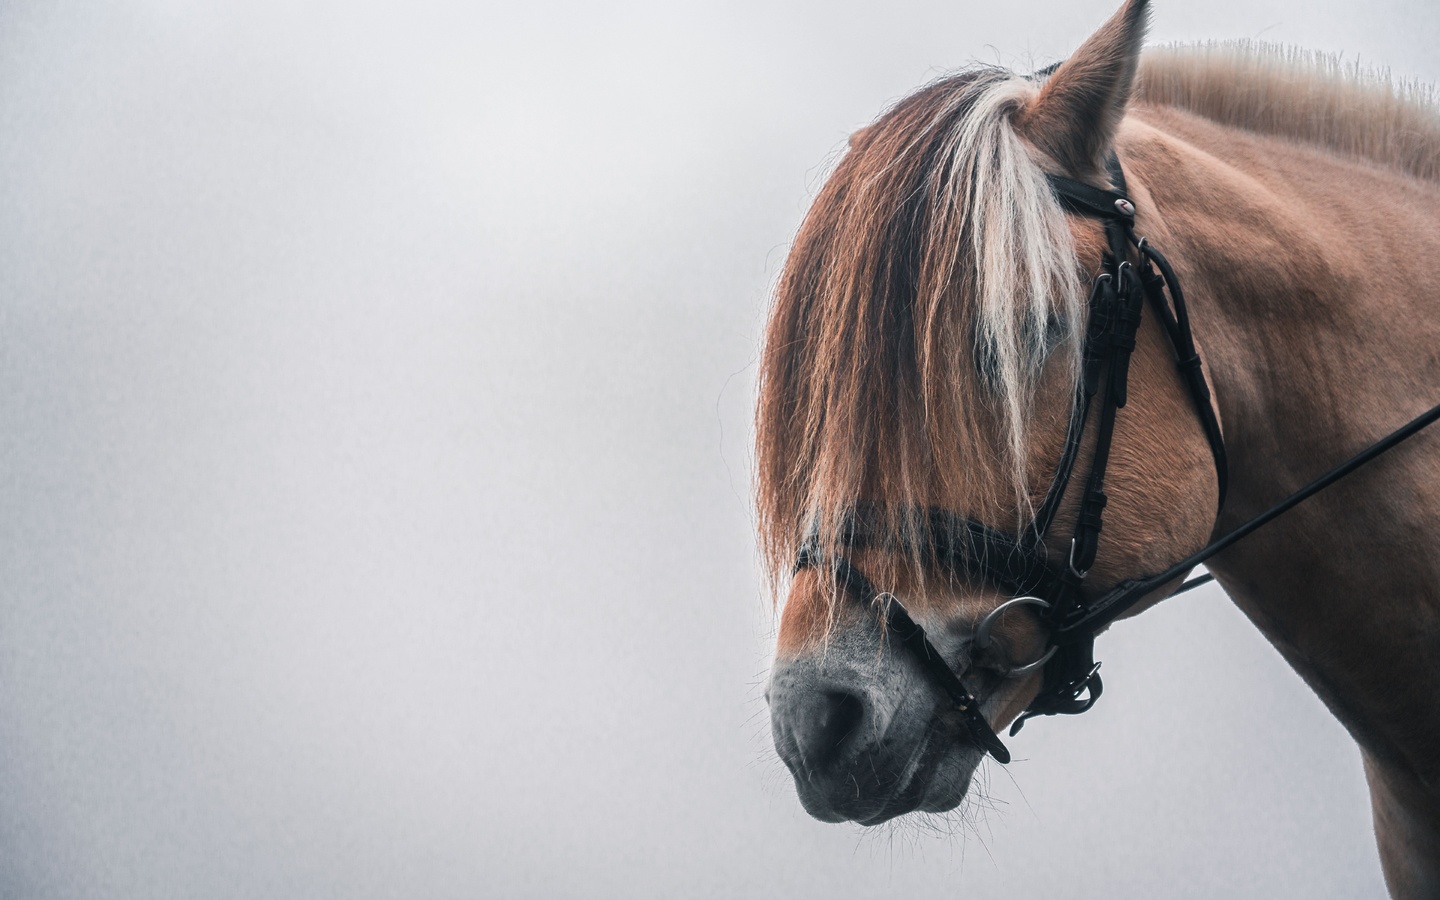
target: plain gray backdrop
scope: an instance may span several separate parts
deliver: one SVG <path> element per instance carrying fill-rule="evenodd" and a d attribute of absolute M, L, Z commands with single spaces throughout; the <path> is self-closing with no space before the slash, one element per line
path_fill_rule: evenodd
<path fill-rule="evenodd" d="M 771 746 L 762 692 L 774 620 L 755 562 L 748 471 L 755 356 L 769 289 L 804 209 L 850 132 L 917 85 L 974 59 L 1028 69 L 1062 58 L 1113 10 L 1111 1 L 465 4 L 9 0 L 0 7 L 0 895 L 6 898 L 1113 897 L 1356 897 L 1382 894 L 1358 752 L 1321 705 L 1217 590 L 1200 591 L 1117 627 L 1101 641 L 1107 696 L 1089 716 L 1035 722 L 1014 742 L 1015 764 L 987 768 L 985 797 L 957 816 L 866 830 L 807 819 Z M 1156 1 L 1153 41 L 1253 37 L 1327 50 L 1430 82 L 1439 78 L 1440 8 L 1431 0 L 1315 4 L 1290 0 Z"/>

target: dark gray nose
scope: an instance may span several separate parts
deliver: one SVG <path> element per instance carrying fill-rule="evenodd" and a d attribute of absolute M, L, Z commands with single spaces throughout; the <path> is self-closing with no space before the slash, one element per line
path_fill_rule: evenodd
<path fill-rule="evenodd" d="M 796 690 L 780 692 L 771 716 L 777 750 L 792 772 L 801 767 L 813 773 L 825 769 L 845 756 L 857 741 L 861 724 L 865 715 L 865 704 L 861 697 L 847 691 L 836 690 Z"/>

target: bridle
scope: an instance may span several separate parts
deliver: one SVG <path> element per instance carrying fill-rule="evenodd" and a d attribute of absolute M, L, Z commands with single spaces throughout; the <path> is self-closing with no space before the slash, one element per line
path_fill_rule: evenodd
<path fill-rule="evenodd" d="M 1079 382 L 1063 449 L 1052 483 L 1032 522 L 1018 538 L 978 521 L 943 509 L 914 510 L 905 515 L 907 540 L 899 541 L 883 527 L 883 509 L 865 504 L 850 510 L 839 537 L 846 550 L 871 547 L 912 552 L 923 565 L 1012 594 L 977 623 L 972 645 L 984 648 L 1000 615 L 1019 606 L 1034 606 L 1049 637 L 1049 647 L 1037 661 L 1009 670 L 1015 676 L 1044 667 L 1041 690 L 1010 728 L 1012 737 L 1029 717 L 1087 711 L 1101 695 L 1102 684 L 1093 654 L 1095 635 L 1146 596 L 1439 419 L 1440 404 L 1237 528 L 1160 573 L 1124 581 L 1099 597 L 1088 597 L 1083 585 L 1096 555 L 1107 498 L 1104 489 L 1116 414 L 1127 402 L 1129 365 L 1143 308 L 1148 300 L 1173 347 L 1177 368 L 1209 444 L 1218 481 L 1218 513 L 1225 501 L 1228 474 L 1223 438 L 1193 339 L 1182 289 L 1166 257 L 1134 232 L 1135 207 L 1128 195 L 1119 159 L 1112 151 L 1106 163 L 1113 190 L 1053 175 L 1048 180 L 1061 205 L 1069 212 L 1103 221 L 1108 247 L 1092 285 Z M 839 593 L 868 605 L 880 616 L 887 632 L 911 653 L 960 718 L 972 740 L 1001 763 L 1010 762 L 1009 751 L 987 722 L 978 701 L 894 595 L 880 590 L 841 553 L 825 553 L 813 531 L 800 546 L 795 569 L 828 568 Z M 1092 415 L 1096 420 L 1095 448 L 1065 558 L 1056 564 L 1044 542 L 1074 473 L 1082 440 Z M 1213 580 L 1206 575 L 1186 581 L 1171 596 Z"/>

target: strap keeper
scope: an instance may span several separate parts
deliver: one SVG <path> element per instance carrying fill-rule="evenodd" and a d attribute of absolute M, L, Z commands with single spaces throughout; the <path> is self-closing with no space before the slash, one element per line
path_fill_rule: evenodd
<path fill-rule="evenodd" d="M 1102 525 L 1103 512 L 1108 503 L 1108 497 L 1103 491 L 1087 492 L 1083 500 L 1077 519 L 1077 526 L 1083 528 L 1099 531 Z"/>

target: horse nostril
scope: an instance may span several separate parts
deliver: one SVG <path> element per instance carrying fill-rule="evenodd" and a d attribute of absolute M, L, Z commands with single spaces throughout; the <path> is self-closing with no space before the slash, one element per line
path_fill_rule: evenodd
<path fill-rule="evenodd" d="M 865 706 L 860 697 L 844 691 L 808 691 L 803 702 L 794 712 L 793 723 L 794 738 L 801 756 L 810 767 L 822 767 L 839 756 L 864 718 Z"/>

